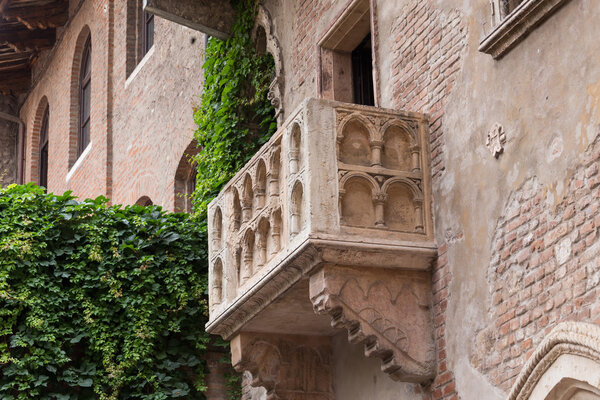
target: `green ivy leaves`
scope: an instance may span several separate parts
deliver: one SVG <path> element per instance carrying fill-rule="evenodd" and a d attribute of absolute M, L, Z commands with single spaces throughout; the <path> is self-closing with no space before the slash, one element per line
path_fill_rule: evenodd
<path fill-rule="evenodd" d="M 105 198 L 77 202 L 69 193 L 61 196 L 46 194 L 34 185 L 0 188 L 0 399 L 166 399 L 176 397 L 202 400 L 204 368 L 203 356 L 209 339 L 203 328 L 207 313 L 205 295 L 207 288 L 206 265 L 206 234 L 201 224 L 193 223 L 186 214 L 167 214 L 159 208 L 107 206 Z"/>
<path fill-rule="evenodd" d="M 198 172 L 195 196 L 195 209 L 201 219 L 205 219 L 207 205 L 216 196 L 220 190 L 272 135 L 276 131 L 275 111 L 267 97 L 269 86 L 274 76 L 274 61 L 270 54 L 257 54 L 251 35 L 256 11 L 255 0 L 238 0 L 232 2 L 236 12 L 236 21 L 233 26 L 231 36 L 225 41 L 214 38 L 210 39 L 207 46 L 204 67 L 204 84 L 200 107 L 194 112 L 195 121 L 198 126 L 195 136 L 201 150 L 195 159 L 198 165 Z"/>

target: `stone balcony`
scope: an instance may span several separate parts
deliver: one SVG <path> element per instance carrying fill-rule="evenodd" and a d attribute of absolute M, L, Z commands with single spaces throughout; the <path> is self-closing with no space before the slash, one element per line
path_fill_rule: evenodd
<path fill-rule="evenodd" d="M 435 355 L 430 309 L 430 265 L 436 255 L 431 214 L 428 120 L 424 115 L 309 98 L 293 113 L 270 140 L 225 187 L 209 207 L 210 290 L 209 295 L 210 318 L 206 330 L 232 341 L 233 362 L 237 369 L 252 371 L 259 385 L 267 387 L 276 378 L 263 376 L 253 346 L 266 340 L 280 349 L 282 340 L 294 344 L 291 348 L 313 348 L 324 366 L 327 338 L 343 327 L 348 329 L 349 341 L 363 343 L 366 355 L 380 357 L 384 371 L 397 380 L 423 382 L 433 378 Z M 285 392 L 282 382 L 272 387 Z"/>

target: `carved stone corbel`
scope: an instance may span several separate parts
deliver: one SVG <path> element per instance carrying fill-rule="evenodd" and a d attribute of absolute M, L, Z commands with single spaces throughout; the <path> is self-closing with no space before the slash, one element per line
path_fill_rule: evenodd
<path fill-rule="evenodd" d="M 291 399 L 314 400 L 334 400 L 332 381 L 331 352 L 329 338 L 322 336 L 311 336 L 279 335 L 241 332 L 231 340 L 232 363 L 237 372 L 249 371 L 253 378 L 252 387 L 264 387 L 267 392 L 267 400 L 286 400 Z"/>
<path fill-rule="evenodd" d="M 404 271 L 379 268 L 360 268 L 325 265 L 310 277 L 310 297 L 316 313 L 331 315 L 333 327 L 347 329 L 350 343 L 363 343 L 366 356 L 382 359 L 382 370 L 395 380 L 422 383 L 431 380 L 435 375 L 435 349 L 430 309 L 430 278 L 428 273 Z"/>

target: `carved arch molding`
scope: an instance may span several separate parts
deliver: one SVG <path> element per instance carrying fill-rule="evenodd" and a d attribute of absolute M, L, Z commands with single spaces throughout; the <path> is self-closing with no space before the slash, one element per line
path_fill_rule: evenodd
<path fill-rule="evenodd" d="M 276 35 L 271 15 L 263 5 L 259 5 L 254 27 L 252 31 L 252 36 L 256 44 L 260 41 L 259 32 L 261 27 L 264 30 L 266 51 L 272 55 L 275 65 L 275 76 L 269 88 L 268 98 L 275 109 L 275 116 L 279 125 L 283 124 L 283 96 L 285 84 L 283 66 L 283 59 L 281 47 Z"/>
<path fill-rule="evenodd" d="M 514 384 L 507 400 L 600 400 L 600 326 L 588 323 L 576 322 L 565 322 L 556 326 L 537 348 L 524 367 Z"/>

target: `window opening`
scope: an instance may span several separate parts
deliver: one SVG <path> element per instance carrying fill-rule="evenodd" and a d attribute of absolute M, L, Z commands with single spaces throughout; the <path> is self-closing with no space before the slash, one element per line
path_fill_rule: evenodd
<path fill-rule="evenodd" d="M 90 141 L 90 112 L 91 90 L 91 39 L 89 36 L 84 46 L 80 76 L 79 93 L 79 119 L 78 142 L 78 158 L 83 152 Z"/>
<path fill-rule="evenodd" d="M 373 85 L 372 54 L 371 34 L 368 34 L 358 46 L 354 50 L 351 55 L 352 59 L 353 86 L 354 102 L 356 104 L 372 106 L 375 106 Z"/>
<path fill-rule="evenodd" d="M 500 2 L 502 17 L 503 18 L 509 15 L 513 10 L 517 8 L 518 5 L 524 1 L 525 0 L 500 0 Z"/>
<path fill-rule="evenodd" d="M 143 10 L 142 21 L 143 25 L 142 30 L 142 53 L 143 55 L 147 54 L 152 47 L 154 42 L 154 14 L 149 13 Z"/>
<path fill-rule="evenodd" d="M 43 116 L 40 134 L 40 143 L 39 166 L 39 186 L 47 188 L 48 172 L 48 140 L 49 118 L 49 107 L 47 106 Z"/>

